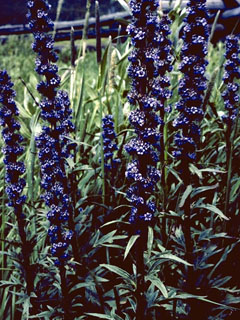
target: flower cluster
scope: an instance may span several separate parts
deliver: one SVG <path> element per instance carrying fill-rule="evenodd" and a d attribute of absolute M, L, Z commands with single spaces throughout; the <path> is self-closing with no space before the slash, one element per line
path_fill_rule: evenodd
<path fill-rule="evenodd" d="M 113 119 L 113 115 L 106 115 L 102 120 L 102 127 L 103 131 L 102 133 L 103 141 L 104 161 L 104 166 L 107 171 L 115 171 L 119 164 L 121 159 L 114 157 L 114 151 L 118 150 L 118 147 L 116 141 L 116 135 L 114 127 Z"/>
<path fill-rule="evenodd" d="M 12 89 L 13 85 L 9 76 L 6 71 L 0 71 L 0 102 L 2 106 L 0 110 L 0 123 L 3 128 L 2 135 L 5 145 L 2 150 L 4 155 L 4 161 L 6 173 L 5 177 L 7 185 L 6 190 L 9 200 L 9 206 L 14 207 L 15 211 L 21 208 L 22 204 L 26 201 L 26 196 L 21 194 L 26 183 L 24 178 L 20 177 L 25 173 L 25 167 L 23 162 L 18 160 L 19 156 L 23 155 L 24 148 L 20 145 L 23 139 L 19 132 L 20 130 L 20 126 L 19 122 L 14 118 L 19 115 L 19 113 L 14 98 L 16 94 L 14 90 Z"/>
<path fill-rule="evenodd" d="M 130 64 L 128 73 L 132 80 L 132 85 L 128 97 L 129 102 L 137 108 L 129 114 L 129 120 L 135 129 L 136 137 L 129 141 L 125 146 L 125 150 L 132 155 L 133 160 L 128 166 L 126 172 L 126 177 L 133 183 L 128 192 L 128 197 L 133 205 L 129 221 L 140 226 L 152 220 L 156 207 L 154 201 L 150 199 L 151 194 L 160 178 L 160 173 L 157 169 L 157 164 L 161 150 L 161 131 L 160 127 L 164 125 L 163 117 L 164 113 L 168 108 L 165 105 L 166 100 L 171 97 L 171 93 L 169 89 L 170 82 L 166 72 L 171 71 L 173 58 L 171 52 L 171 43 L 168 37 L 170 30 L 169 26 L 170 20 L 164 15 L 160 21 L 157 12 L 159 1 L 130 0 L 130 6 L 132 13 L 132 21 L 128 28 L 133 48 L 132 52 L 129 57 Z M 160 116 L 156 113 L 160 112 Z"/>
<path fill-rule="evenodd" d="M 41 165 L 41 169 L 42 179 L 41 184 L 46 193 L 42 196 L 49 209 L 47 216 L 50 222 L 49 234 L 52 244 L 51 253 L 57 257 L 56 264 L 61 264 L 68 259 L 67 249 L 72 239 L 73 233 L 68 227 L 68 221 L 72 211 L 69 187 L 66 174 L 65 161 L 64 159 L 70 156 L 70 152 L 74 145 L 69 143 L 68 136 L 74 129 L 71 119 L 70 101 L 66 92 L 58 89 L 60 82 L 60 78 L 58 74 L 58 69 L 56 64 L 57 58 L 53 48 L 53 37 L 46 32 L 53 30 L 53 23 L 47 14 L 51 6 L 44 0 L 33 0 L 28 2 L 29 13 L 28 11 L 29 26 L 34 36 L 33 50 L 37 53 L 36 64 L 36 72 L 45 77 L 45 81 L 41 81 L 36 88 L 43 97 L 40 106 L 42 119 L 46 121 L 47 125 L 42 128 L 42 132 L 36 139 L 36 144 L 39 149 L 39 157 Z"/>
<path fill-rule="evenodd" d="M 168 17 L 164 16 L 159 20 L 157 13 L 158 1 L 131 0 L 130 5 L 133 17 L 132 22 L 128 27 L 128 32 L 131 36 L 132 40 L 131 41 L 133 48 L 132 52 L 128 58 L 131 63 L 128 72 L 129 75 L 132 79 L 132 88 L 128 95 L 129 102 L 133 105 L 137 105 L 138 104 L 141 110 L 148 111 L 154 110 L 155 111 L 164 110 L 164 105 L 166 100 L 171 97 L 171 93 L 168 89 L 170 83 L 169 79 L 166 75 L 166 72 L 172 70 L 173 57 L 171 53 L 171 43 L 167 36 L 170 34 L 170 21 Z"/>
<path fill-rule="evenodd" d="M 239 40 L 238 36 L 234 35 L 229 35 L 226 39 L 226 55 L 225 53 L 226 61 L 224 67 L 225 71 L 223 76 L 223 80 L 226 86 L 226 88 L 222 94 L 222 97 L 224 101 L 224 105 L 226 110 L 228 114 L 223 117 L 223 121 L 228 124 L 230 129 L 237 115 L 238 109 L 237 107 L 239 102 L 239 86 L 235 80 L 240 79 L 240 71 L 239 67 L 240 63 L 239 55 L 240 51 L 239 44 Z"/>
<path fill-rule="evenodd" d="M 180 158 L 186 163 L 196 160 L 196 150 L 200 135 L 200 131 L 198 123 L 202 120 L 204 114 L 202 108 L 203 98 L 206 85 L 205 71 L 207 64 L 205 57 L 207 54 L 209 30 L 208 29 L 206 5 L 206 0 L 189 0 L 187 7 L 187 15 L 184 21 L 185 25 L 183 29 L 183 43 L 181 51 L 181 61 L 179 69 L 183 74 L 183 76 L 179 83 L 179 91 L 180 99 L 176 106 L 177 109 L 180 113 L 178 117 L 174 122 L 174 126 L 181 131 L 176 135 L 175 142 L 177 149 L 174 153 L 175 156 Z"/>

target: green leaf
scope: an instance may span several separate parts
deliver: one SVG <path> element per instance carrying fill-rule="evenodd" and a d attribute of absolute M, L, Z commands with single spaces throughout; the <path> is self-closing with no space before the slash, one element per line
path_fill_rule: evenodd
<path fill-rule="evenodd" d="M 219 183 L 216 183 L 216 184 L 209 186 L 204 186 L 196 188 L 193 192 L 195 196 L 196 195 L 203 192 L 216 189 L 219 185 Z"/>
<path fill-rule="evenodd" d="M 172 260 L 183 264 L 188 266 L 192 266 L 193 265 L 189 263 L 181 258 L 178 257 L 170 253 L 161 253 L 160 256 L 162 258 Z"/>
<path fill-rule="evenodd" d="M 189 167 L 190 171 L 194 174 L 196 174 L 201 180 L 202 178 L 202 174 L 200 170 L 195 166 L 192 164 L 190 164 Z"/>
<path fill-rule="evenodd" d="M 32 306 L 30 301 L 30 297 L 26 297 L 26 298 L 23 303 L 23 316 L 22 314 L 23 319 L 26 318 L 24 319 L 28 319 L 30 314 L 30 307 Z"/>
<path fill-rule="evenodd" d="M 112 220 L 114 221 L 110 221 L 101 226 L 101 228 L 102 228 L 109 225 L 119 223 L 125 224 L 129 224 L 129 222 L 118 220 Z M 128 207 L 124 205 L 120 206 L 118 207 Z M 130 207 L 131 209 L 131 206 L 127 206 Z M 113 209 L 115 210 L 118 208 Z"/>
<path fill-rule="evenodd" d="M 145 277 L 146 281 L 150 280 L 149 281 L 160 290 L 164 297 L 164 298 L 168 298 L 168 293 L 166 288 L 162 281 L 159 278 L 151 276 L 147 276 Z"/>
<path fill-rule="evenodd" d="M 148 229 L 148 240 L 147 245 L 148 255 L 148 259 L 150 258 L 152 249 L 154 236 L 152 227 L 149 226 Z"/>
<path fill-rule="evenodd" d="M 236 182 L 232 187 L 231 193 L 233 198 L 234 197 L 236 193 L 237 194 L 239 193 L 237 192 L 240 186 L 240 179 L 238 178 Z"/>
<path fill-rule="evenodd" d="M 222 170 L 211 168 L 207 168 L 205 169 L 200 169 L 201 172 L 206 172 L 221 173 L 225 173 L 227 172 Z"/>
<path fill-rule="evenodd" d="M 0 288 L 8 287 L 15 286 L 20 286 L 20 283 L 14 283 L 13 281 L 1 280 L 0 283 Z"/>
<path fill-rule="evenodd" d="M 187 293 L 181 293 L 177 295 L 173 298 L 176 299 L 181 299 L 185 300 L 190 299 L 195 299 L 210 303 L 211 304 L 212 304 L 223 307 L 229 309 L 236 309 L 233 307 L 231 307 L 224 304 L 218 303 L 214 301 L 207 299 L 206 300 L 206 296 L 199 296 Z"/>
<path fill-rule="evenodd" d="M 132 48 L 130 48 L 125 54 L 121 56 L 120 60 L 115 64 L 118 65 L 119 65 L 128 57 L 132 50 Z"/>
<path fill-rule="evenodd" d="M 106 315 L 98 313 L 84 313 L 87 315 L 98 318 L 102 319 L 106 319 L 113 320 L 111 316 Z"/>
<path fill-rule="evenodd" d="M 190 195 L 192 191 L 192 185 L 188 185 L 182 196 L 181 201 L 179 205 L 179 206 L 181 209 L 184 205 L 186 200 Z"/>
<path fill-rule="evenodd" d="M 214 33 L 216 29 L 217 22 L 221 13 L 221 12 L 219 9 L 215 17 L 214 21 L 212 25 L 211 32 L 209 38 L 209 43 L 210 43 L 213 37 Z"/>
<path fill-rule="evenodd" d="M 116 230 L 114 230 L 110 232 L 99 239 L 96 239 L 98 240 L 94 243 L 93 247 L 96 247 L 104 244 L 105 243 L 111 243 L 113 242 L 113 238 L 114 234 L 118 231 Z"/>
<path fill-rule="evenodd" d="M 129 240 L 124 253 L 124 260 L 125 260 L 132 247 L 136 241 L 139 237 L 139 235 L 133 235 Z"/>
<path fill-rule="evenodd" d="M 212 212 L 217 214 L 220 218 L 227 220 L 229 220 L 229 218 L 224 215 L 222 211 L 215 206 L 211 204 L 204 204 L 196 206 L 196 208 L 203 208 L 208 210 Z"/>
<path fill-rule="evenodd" d="M 80 92 L 76 106 L 74 112 L 76 124 L 76 132 L 79 128 L 80 121 L 82 121 L 84 108 L 83 105 L 84 90 L 85 84 L 85 74 L 83 71 L 83 75 L 81 81 Z M 82 137 L 82 135 L 79 136 Z"/>
<path fill-rule="evenodd" d="M 106 78 L 107 69 L 109 56 L 109 50 L 111 50 L 112 43 L 111 38 L 106 48 L 100 65 L 99 72 L 98 82 L 97 86 L 98 90 L 103 89 Z"/>
<path fill-rule="evenodd" d="M 20 114 L 23 118 L 31 119 L 32 116 L 28 111 L 24 109 L 20 103 L 16 101 L 16 104 L 19 110 Z"/>
<path fill-rule="evenodd" d="M 39 121 L 40 111 L 40 107 L 33 116 L 30 122 L 31 134 L 30 143 L 28 151 L 27 158 L 28 159 L 26 167 L 27 171 L 27 175 L 28 193 L 28 197 L 30 201 L 34 201 L 34 173 L 35 163 L 36 153 L 35 138 L 37 133 L 38 119 Z"/>
<path fill-rule="evenodd" d="M 180 177 L 177 171 L 172 168 L 173 167 L 167 166 L 167 170 L 173 174 L 178 181 L 179 181 L 182 185 L 183 181 Z"/>
<path fill-rule="evenodd" d="M 94 286 L 96 284 L 92 281 L 88 281 L 88 282 L 79 283 L 77 284 L 69 290 L 69 294 L 79 289 L 83 288 L 87 287 L 86 288 L 90 286 Z"/>
<path fill-rule="evenodd" d="M 105 268 L 114 273 L 115 273 L 121 277 L 127 280 L 131 279 L 131 277 L 129 273 L 121 268 L 113 265 L 107 264 L 100 264 L 100 266 Z"/>
<path fill-rule="evenodd" d="M 240 302 L 240 297 L 237 297 L 233 295 L 229 294 L 227 294 L 227 295 L 224 302 L 229 305 L 230 304 L 239 304 Z"/>

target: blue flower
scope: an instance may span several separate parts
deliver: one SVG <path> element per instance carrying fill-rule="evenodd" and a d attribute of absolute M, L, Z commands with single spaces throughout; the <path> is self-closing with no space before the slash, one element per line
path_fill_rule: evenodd
<path fill-rule="evenodd" d="M 222 94 L 222 97 L 224 101 L 225 111 L 226 109 L 227 114 L 223 116 L 223 121 L 228 124 L 230 129 L 234 122 L 236 118 L 238 112 L 239 96 L 239 85 L 237 82 L 238 79 L 240 79 L 240 71 L 239 67 L 240 63 L 239 55 L 240 51 L 239 46 L 239 40 L 238 36 L 233 35 L 229 35 L 226 39 L 226 54 L 225 52 L 226 61 L 224 65 L 224 71 L 223 80 L 226 87 Z"/>
<path fill-rule="evenodd" d="M 196 150 L 199 142 L 200 136 L 199 122 L 201 121 L 204 115 L 202 108 L 203 98 L 206 87 L 206 80 L 205 73 L 207 62 L 205 58 L 207 54 L 209 30 L 208 31 L 206 4 L 206 0 L 197 1 L 195 0 L 190 0 L 187 5 L 187 14 L 184 20 L 185 24 L 183 31 L 182 39 L 184 40 L 180 55 L 181 59 L 179 70 L 182 72 L 183 76 L 179 83 L 179 93 L 180 99 L 176 105 L 176 109 L 180 112 L 179 116 L 174 120 L 173 125 L 181 131 L 176 134 L 175 141 L 177 149 L 173 153 L 176 157 L 181 159 L 184 163 L 193 162 L 196 158 Z"/>
<path fill-rule="evenodd" d="M 116 140 L 116 135 L 113 120 L 113 116 L 111 115 L 106 115 L 102 120 L 102 125 L 103 133 L 102 131 L 103 142 L 104 160 L 104 164 L 105 170 L 110 171 L 113 173 L 117 171 L 116 170 L 121 161 L 114 154 L 118 149 L 117 143 Z"/>
<path fill-rule="evenodd" d="M 75 130 L 72 121 L 72 114 L 68 94 L 64 91 L 58 90 L 61 80 L 58 74 L 58 68 L 55 63 L 58 58 L 53 48 L 54 42 L 52 36 L 46 33 L 53 30 L 53 23 L 47 14 L 51 6 L 44 0 L 34 0 L 28 2 L 29 11 L 27 16 L 29 20 L 29 25 L 34 37 L 33 49 L 37 54 L 35 71 L 46 79 L 42 81 L 37 85 L 37 89 L 42 96 L 40 104 L 41 112 L 41 118 L 45 121 L 47 125 L 43 126 L 41 134 L 36 139 L 36 144 L 39 150 L 39 158 L 41 166 L 41 185 L 45 192 L 42 197 L 49 208 L 47 217 L 50 222 L 49 234 L 52 245 L 52 254 L 57 257 L 56 264 L 60 265 L 70 258 L 67 251 L 72 238 L 72 231 L 68 229 L 68 221 L 73 210 L 71 204 L 70 195 L 70 188 L 66 173 L 66 167 L 65 159 L 71 156 L 71 151 L 75 149 L 75 144 L 69 143 L 69 134 Z"/>
<path fill-rule="evenodd" d="M 7 186 L 5 190 L 8 196 L 9 200 L 9 206 L 14 207 L 15 211 L 26 201 L 26 196 L 22 194 L 24 188 L 26 184 L 25 179 L 21 177 L 25 172 L 25 166 L 23 162 L 18 160 L 19 156 L 23 155 L 24 149 L 21 145 L 23 139 L 19 132 L 20 130 L 20 125 L 16 118 L 19 114 L 19 112 L 14 99 L 16 95 L 15 91 L 12 89 L 13 85 L 9 76 L 6 71 L 0 71 L 0 101 L 1 105 L 0 114 L 0 123 L 3 128 L 2 133 L 2 137 L 5 144 L 2 150 L 4 157 L 5 171 L 6 169 L 5 181 L 6 179 Z"/>
<path fill-rule="evenodd" d="M 125 150 L 132 156 L 133 160 L 128 164 L 126 172 L 126 177 L 131 181 L 132 185 L 129 190 L 128 197 L 133 206 L 131 212 L 129 221 L 137 225 L 137 228 L 152 221 L 156 209 L 153 200 L 150 201 L 151 194 L 155 189 L 156 185 L 160 178 L 160 173 L 156 167 L 160 157 L 161 149 L 161 128 L 164 124 L 164 111 L 172 108 L 166 108 L 166 101 L 171 97 L 171 93 L 169 89 L 170 82 L 167 73 L 172 70 L 173 57 L 171 51 L 171 43 L 168 37 L 170 30 L 169 26 L 170 22 L 167 16 L 163 16 L 160 21 L 157 11 L 159 5 L 158 1 L 131 0 L 129 4 L 132 12 L 132 21 L 127 28 L 131 38 L 133 49 L 129 57 L 130 65 L 128 71 L 129 76 L 132 80 L 131 90 L 128 95 L 129 102 L 136 107 L 129 115 L 129 121 L 134 126 L 136 136 L 125 144 Z"/>

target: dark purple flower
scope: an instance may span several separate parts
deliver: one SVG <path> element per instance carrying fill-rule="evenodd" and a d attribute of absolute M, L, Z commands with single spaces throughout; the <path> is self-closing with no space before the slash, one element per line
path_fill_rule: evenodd
<path fill-rule="evenodd" d="M 226 87 L 222 94 L 222 97 L 224 101 L 225 111 L 226 109 L 227 114 L 223 116 L 223 120 L 231 127 L 233 124 L 238 112 L 239 98 L 239 85 L 237 82 L 238 79 L 240 79 L 240 69 L 239 67 L 240 63 L 239 52 L 240 54 L 239 41 L 239 37 L 235 35 L 229 35 L 226 39 L 226 54 L 225 52 L 226 61 L 224 65 L 224 71 L 223 80 Z"/>
<path fill-rule="evenodd" d="M 16 95 L 15 91 L 12 89 L 13 85 L 9 76 L 6 71 L 0 71 L 0 102 L 1 106 L 0 113 L 0 123 L 3 128 L 2 133 L 2 137 L 5 144 L 2 150 L 4 157 L 5 171 L 6 169 L 5 181 L 6 179 L 7 186 L 5 190 L 8 196 L 9 200 L 9 206 L 13 206 L 15 210 L 25 202 L 26 196 L 22 194 L 24 188 L 26 184 L 25 179 L 21 177 L 25 172 L 25 166 L 23 162 L 18 160 L 19 156 L 23 155 L 24 149 L 21 145 L 23 139 L 19 132 L 20 132 L 20 125 L 16 118 L 19 114 L 19 112 L 14 99 Z"/>
<path fill-rule="evenodd" d="M 72 211 L 71 201 L 69 196 L 70 190 L 66 174 L 66 167 L 65 159 L 72 155 L 70 153 L 75 146 L 69 142 L 69 134 L 74 131 L 70 106 L 70 101 L 66 92 L 58 89 L 61 80 L 58 74 L 58 68 L 56 64 L 57 56 L 53 48 L 54 41 L 51 35 L 46 33 L 53 30 L 53 23 L 49 17 L 48 13 L 50 6 L 46 0 L 33 0 L 28 2 L 29 11 L 27 16 L 29 20 L 29 25 L 34 37 L 33 49 L 37 54 L 35 71 L 40 75 L 46 78 L 37 85 L 37 89 L 42 96 L 40 104 L 41 112 L 41 118 L 48 124 L 42 128 L 42 132 L 36 139 L 36 144 L 39 150 L 39 158 L 41 166 L 41 174 L 42 176 L 41 185 L 45 192 L 42 197 L 49 208 L 47 217 L 50 222 L 49 234 L 52 244 L 52 254 L 58 258 L 56 262 L 57 265 L 64 263 L 69 257 L 67 250 L 72 237 L 64 235 L 72 233 L 68 228 L 68 221 Z"/>
<path fill-rule="evenodd" d="M 136 136 L 125 145 L 125 150 L 132 156 L 133 161 L 128 164 L 126 172 L 126 176 L 132 183 L 128 193 L 128 197 L 133 206 L 131 211 L 130 222 L 135 223 L 139 226 L 146 222 L 151 222 L 156 209 L 153 200 L 150 199 L 151 194 L 160 178 L 160 173 L 156 168 L 156 164 L 159 160 L 161 151 L 161 132 L 160 127 L 164 125 L 163 116 L 165 111 L 167 99 L 171 98 L 171 93 L 168 88 L 170 84 L 169 78 L 166 75 L 172 68 L 173 57 L 171 53 L 171 43 L 168 37 L 170 30 L 169 26 L 170 21 L 166 15 L 159 19 L 157 11 L 160 1 L 131 0 L 129 4 L 132 12 L 132 21 L 128 28 L 133 48 L 132 52 L 129 57 L 130 65 L 128 71 L 129 76 L 132 78 L 132 85 L 128 97 L 129 102 L 137 107 L 129 114 L 129 121 L 134 126 Z M 160 116 L 156 113 L 160 112 Z"/>
<path fill-rule="evenodd" d="M 103 142 L 104 160 L 104 164 L 105 170 L 114 173 L 120 163 L 120 159 L 116 157 L 117 156 L 113 154 L 118 150 L 118 148 L 116 140 L 116 135 L 114 126 L 113 117 L 112 115 L 106 115 L 102 120 L 102 125 L 103 133 L 102 131 Z"/>
<path fill-rule="evenodd" d="M 206 88 L 206 82 L 205 71 L 207 64 L 207 62 L 205 58 L 207 54 L 209 30 L 208 31 L 206 4 L 206 0 L 190 0 L 187 5 L 187 14 L 184 20 L 185 24 L 182 37 L 183 43 L 180 56 L 181 58 L 179 69 L 182 72 L 183 76 L 179 83 L 179 93 L 180 99 L 176 105 L 177 110 L 181 113 L 179 115 L 174 121 L 174 126 L 181 131 L 176 134 L 175 141 L 177 149 L 173 155 L 180 159 L 186 163 L 196 160 L 196 151 L 200 136 L 199 122 L 201 121 L 204 115 L 202 107 L 204 92 Z"/>

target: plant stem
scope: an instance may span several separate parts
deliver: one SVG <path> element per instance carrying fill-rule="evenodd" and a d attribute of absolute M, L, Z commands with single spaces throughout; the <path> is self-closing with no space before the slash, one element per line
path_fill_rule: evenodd
<path fill-rule="evenodd" d="M 230 200 L 231 184 L 232 170 L 233 150 L 233 144 L 236 136 L 238 124 L 239 112 L 239 108 L 238 111 L 237 116 L 235 122 L 236 123 L 232 126 L 227 127 L 226 138 L 226 168 L 227 172 L 226 183 L 226 191 L 225 202 L 224 213 L 228 218 L 229 216 L 229 208 Z M 224 231 L 226 231 L 226 221 L 224 224 Z"/>
<path fill-rule="evenodd" d="M 165 133 L 166 135 L 165 128 L 165 124 L 162 124 L 160 128 L 160 146 L 161 150 L 160 155 L 160 162 L 162 167 L 161 178 L 161 183 L 163 191 L 163 201 L 162 205 L 163 207 L 163 211 L 165 211 L 166 200 L 165 189 L 166 184 L 165 169 Z M 164 115 L 165 117 L 164 110 L 161 110 L 161 114 L 160 115 L 162 120 L 164 121 Z"/>
<path fill-rule="evenodd" d="M 116 303 L 116 307 L 117 307 L 116 309 L 117 313 L 120 317 L 124 317 L 124 315 L 121 310 L 120 298 L 116 287 L 114 285 L 113 292 L 114 290 L 114 295 Z"/>
<path fill-rule="evenodd" d="M 22 77 L 19 77 L 20 80 L 25 87 L 32 98 L 34 102 L 38 107 L 39 105 L 39 104 L 36 100 L 30 89 L 29 89 L 27 85 L 23 79 Z"/>
<path fill-rule="evenodd" d="M 71 65 L 74 69 L 75 66 L 76 52 L 75 42 L 74 29 L 75 28 L 71 27 L 71 34 L 70 32 L 71 38 L 70 37 L 71 41 Z"/>
<path fill-rule="evenodd" d="M 167 157 L 167 153 L 165 150 L 166 146 L 165 144 L 167 136 L 167 129 L 165 125 L 165 114 L 164 109 L 161 109 L 160 114 L 160 116 L 163 121 L 163 123 L 160 128 L 160 149 L 161 147 L 160 153 L 161 173 L 161 185 L 163 193 L 162 206 L 162 211 L 165 212 L 166 210 L 166 165 L 165 158 Z M 163 223 L 162 230 L 162 235 L 163 245 L 166 245 L 167 239 L 167 224 L 168 222 L 166 217 L 162 218 L 162 225 Z"/>
<path fill-rule="evenodd" d="M 177 305 L 177 300 L 173 300 L 173 319 L 176 319 L 176 315 Z"/>
<path fill-rule="evenodd" d="M 189 263 L 193 264 L 193 249 L 194 251 L 193 240 L 191 234 L 191 214 L 190 203 L 191 205 L 190 197 L 188 197 L 185 202 L 184 209 L 185 220 L 184 221 L 183 227 L 185 239 L 186 251 L 186 259 Z M 193 281 L 192 277 L 193 273 L 193 266 L 189 267 L 187 272 L 188 276 L 188 283 L 187 287 L 189 292 L 191 292 L 193 287 Z"/>
<path fill-rule="evenodd" d="M 76 88 L 76 86 L 74 86 L 76 80 L 75 59 L 76 55 L 76 51 L 74 35 L 74 29 L 75 28 L 71 27 L 70 40 L 71 57 L 70 78 L 70 91 L 69 95 L 71 104 L 74 105 L 74 99 Z"/>
<path fill-rule="evenodd" d="M 104 313 L 105 313 L 105 311 L 104 300 L 102 291 L 101 287 L 98 282 L 96 278 L 95 274 L 92 275 L 94 280 L 96 289 L 98 296 L 100 304 L 101 312 Z"/>
<path fill-rule="evenodd" d="M 224 213 L 228 218 L 229 214 L 229 204 L 230 198 L 231 184 L 232 166 L 232 153 L 233 153 L 231 140 L 230 137 L 231 132 L 231 128 L 229 128 L 227 129 L 226 138 L 226 168 L 227 172 L 226 181 L 226 189 L 225 202 Z M 227 223 L 223 224 L 226 225 L 226 224 Z"/>
<path fill-rule="evenodd" d="M 33 286 L 34 280 L 32 276 L 30 261 L 29 257 L 30 255 L 29 249 L 30 249 L 27 241 L 25 229 L 25 221 L 23 217 L 22 216 L 22 206 L 16 205 L 15 206 L 15 213 L 17 218 L 18 228 L 19 235 L 22 243 L 23 266 L 24 268 L 27 294 L 30 298 L 31 291 L 32 293 L 34 288 Z"/>
<path fill-rule="evenodd" d="M 87 32 L 89 23 L 90 11 L 91 4 L 91 0 L 87 0 L 86 7 L 85 19 L 83 31 L 82 36 L 82 55 L 84 58 L 86 51 L 86 46 Z"/>
<path fill-rule="evenodd" d="M 186 255 L 185 257 L 186 261 L 193 265 L 194 263 L 194 245 L 191 232 L 191 201 L 190 194 L 186 199 L 184 205 L 183 210 L 184 208 L 184 216 L 185 218 L 183 224 L 183 230 L 185 239 Z M 194 294 L 195 289 L 194 278 L 194 266 L 187 266 L 187 284 L 186 288 L 187 292 Z M 191 173 L 189 169 L 189 164 L 187 160 L 186 160 L 182 162 L 183 171 L 184 173 L 183 178 L 185 189 L 185 191 L 190 184 L 191 186 Z M 196 319 L 196 304 L 194 300 L 189 303 L 190 307 L 189 319 Z"/>
<path fill-rule="evenodd" d="M 102 200 L 103 204 L 105 204 L 106 192 L 105 176 L 104 163 L 104 155 L 103 144 L 103 140 L 102 133 L 100 137 L 101 147 L 101 167 L 102 185 Z M 104 118 L 103 117 L 103 109 L 102 102 L 100 94 L 100 92 L 98 98 L 99 98 L 100 110 L 100 119 Z M 100 73 L 100 65 L 99 67 L 99 75 Z"/>
<path fill-rule="evenodd" d="M 95 1 L 95 16 L 96 22 L 95 26 L 96 36 L 96 45 L 97 63 L 100 64 L 101 62 L 101 36 L 100 21 L 99 4 L 99 2 L 97 1 Z"/>
<path fill-rule="evenodd" d="M 186 259 L 189 263 L 193 264 L 193 253 L 194 249 L 193 240 L 191 234 L 191 203 L 190 194 L 185 201 L 183 209 L 184 209 L 184 214 L 185 220 L 184 218 L 183 228 L 185 239 L 186 255 Z M 185 172 L 183 178 L 185 189 L 191 184 L 191 174 L 189 168 L 189 163 L 185 160 L 182 164 L 183 168 L 183 172 Z M 193 287 L 192 278 L 192 271 L 193 271 L 192 267 L 188 267 L 188 272 L 187 270 L 188 276 L 188 288 L 189 292 L 191 292 Z"/>
<path fill-rule="evenodd" d="M 60 265 L 59 269 L 60 273 L 61 284 L 62 302 L 62 306 L 64 314 L 64 320 L 70 320 L 72 319 L 69 311 L 69 306 L 68 293 L 66 279 L 66 271 L 64 265 Z"/>
<path fill-rule="evenodd" d="M 144 279 L 145 273 L 144 257 L 145 237 L 145 230 L 141 230 L 141 234 L 138 240 L 138 245 L 136 248 L 136 256 L 137 276 L 137 281 L 136 298 L 137 302 L 136 311 L 136 320 L 143 320 L 144 318 L 146 305 L 145 296 L 145 283 Z"/>
<path fill-rule="evenodd" d="M 1 239 L 5 239 L 5 235 L 6 221 L 7 223 L 6 219 L 7 215 L 6 214 L 6 209 L 5 203 L 6 199 L 6 194 L 4 193 L 3 192 L 1 204 L 2 208 L 2 213 L 1 220 L 2 218 L 1 225 Z M 3 254 L 1 256 L 1 279 L 4 279 L 4 274 L 5 262 L 5 258 Z M 1 247 L 1 251 L 4 252 L 5 250 L 5 245 L 6 245 L 4 240 L 2 240 Z M 3 190 L 5 190 L 5 180 L 3 180 Z"/>

